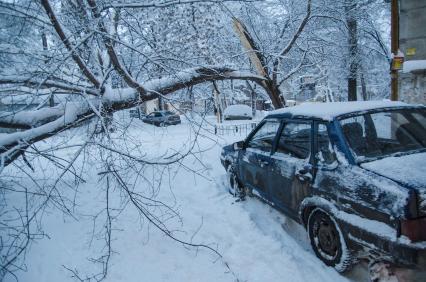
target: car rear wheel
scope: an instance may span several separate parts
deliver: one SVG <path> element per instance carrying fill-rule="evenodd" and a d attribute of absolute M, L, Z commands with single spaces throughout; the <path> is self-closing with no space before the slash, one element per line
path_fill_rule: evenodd
<path fill-rule="evenodd" d="M 315 253 L 326 265 L 334 267 L 339 272 L 345 272 L 351 268 L 353 260 L 342 233 L 336 221 L 323 210 L 319 208 L 313 210 L 308 219 L 308 233 L 311 245 Z"/>

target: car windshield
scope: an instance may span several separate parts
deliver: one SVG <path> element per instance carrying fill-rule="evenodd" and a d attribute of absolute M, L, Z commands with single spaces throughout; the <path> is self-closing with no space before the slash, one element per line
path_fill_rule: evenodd
<path fill-rule="evenodd" d="M 341 125 L 348 144 L 355 155 L 356 159 L 360 162 L 372 160 L 394 155 L 411 153 L 425 150 L 426 144 L 426 109 L 410 109 L 389 110 L 376 112 L 365 113 L 340 120 Z"/>
<path fill-rule="evenodd" d="M 168 111 L 164 111 L 163 114 L 167 116 L 170 115 L 174 115 L 172 112 Z"/>
<path fill-rule="evenodd" d="M 153 112 L 149 114 L 148 117 L 161 117 L 162 116 L 160 112 Z"/>

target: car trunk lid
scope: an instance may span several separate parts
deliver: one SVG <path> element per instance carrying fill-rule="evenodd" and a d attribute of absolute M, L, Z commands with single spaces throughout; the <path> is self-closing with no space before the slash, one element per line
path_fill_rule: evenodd
<path fill-rule="evenodd" d="M 389 157 L 361 164 L 361 167 L 388 178 L 397 182 L 410 189 L 414 189 L 417 191 L 418 199 L 418 208 L 421 215 L 426 215 L 426 153 L 417 153 L 408 155 Z"/>

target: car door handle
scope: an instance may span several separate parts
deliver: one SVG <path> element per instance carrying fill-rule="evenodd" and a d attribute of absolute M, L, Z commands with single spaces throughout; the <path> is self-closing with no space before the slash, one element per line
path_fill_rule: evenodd
<path fill-rule="evenodd" d="M 300 181 L 304 182 L 312 180 L 312 173 L 311 175 L 310 171 L 307 171 L 303 169 L 300 170 L 296 172 L 296 176 Z"/>
<path fill-rule="evenodd" d="M 295 174 L 298 179 L 302 182 L 304 182 L 308 181 L 312 179 L 312 173 L 311 175 L 312 167 L 311 165 L 305 165 L 304 167 L 298 170 Z"/>
<path fill-rule="evenodd" d="M 269 165 L 269 162 L 267 161 L 260 160 L 259 162 L 261 167 L 263 167 Z"/>

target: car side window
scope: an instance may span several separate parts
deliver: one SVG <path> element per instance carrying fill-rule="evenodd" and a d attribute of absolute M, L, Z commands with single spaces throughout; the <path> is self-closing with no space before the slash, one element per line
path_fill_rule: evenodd
<path fill-rule="evenodd" d="M 284 153 L 296 158 L 302 159 L 306 159 L 310 156 L 311 146 L 311 123 L 299 123 L 289 122 L 285 124 L 280 136 L 277 148 L 277 152 Z"/>
<path fill-rule="evenodd" d="M 342 129 L 347 141 L 352 149 L 358 154 L 360 152 L 365 153 L 366 149 L 366 122 L 364 116 L 360 114 L 360 116 L 351 117 L 346 119 L 341 120 Z"/>
<path fill-rule="evenodd" d="M 319 165 L 329 165 L 335 162 L 336 160 L 336 156 L 333 149 L 328 133 L 326 124 L 320 123 L 318 124 L 317 133 L 317 152 L 315 156 L 316 160 Z"/>
<path fill-rule="evenodd" d="M 271 151 L 276 134 L 280 125 L 280 121 L 266 121 L 262 126 L 252 137 L 248 142 L 247 147 L 248 148 L 252 148 L 259 149 L 266 152 L 270 152 Z"/>

